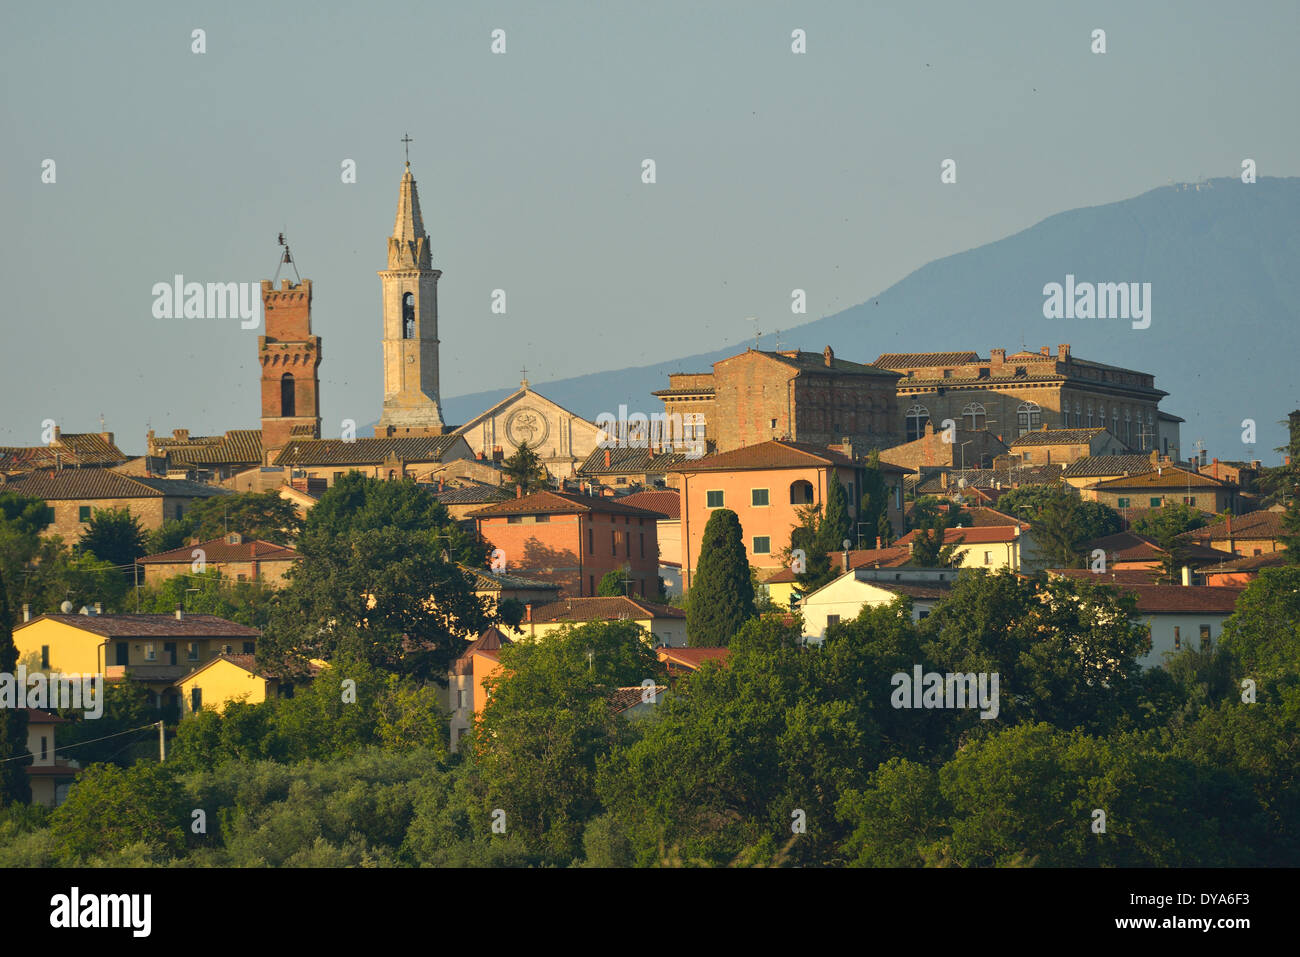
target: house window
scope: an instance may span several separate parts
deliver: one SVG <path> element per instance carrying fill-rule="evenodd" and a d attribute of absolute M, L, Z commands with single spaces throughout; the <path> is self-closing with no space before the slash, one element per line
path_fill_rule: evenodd
<path fill-rule="evenodd" d="M 48 670 L 50 666 L 49 645 L 41 645 L 41 670 Z"/>
<path fill-rule="evenodd" d="M 513 515 L 507 517 L 507 524 L 522 524 L 523 520 L 523 516 Z"/>
<path fill-rule="evenodd" d="M 639 535 L 639 553 L 641 558 L 645 558 L 645 547 L 644 549 L 645 541 L 644 534 L 642 531 Z"/>
<path fill-rule="evenodd" d="M 906 441 L 912 441 L 921 437 L 924 433 L 925 427 L 929 420 L 929 412 L 927 408 L 915 403 L 906 413 Z"/>
<path fill-rule="evenodd" d="M 178 521 L 182 519 L 183 515 L 183 508 L 182 504 L 175 504 L 175 519 Z"/>
<path fill-rule="evenodd" d="M 770 421 L 770 428 L 774 429 L 777 428 L 777 419 L 773 417 Z"/>
<path fill-rule="evenodd" d="M 1156 508 L 1161 507 L 1161 501 L 1162 501 L 1160 497 L 1151 497 L 1149 500 L 1150 507 Z"/>
<path fill-rule="evenodd" d="M 458 689 L 457 694 L 457 709 L 463 709 L 465 705 L 465 693 L 463 689 Z"/>
<path fill-rule="evenodd" d="M 922 620 L 926 618 L 930 615 L 930 611 L 926 609 L 923 609 L 918 611 L 918 620 Z"/>
<path fill-rule="evenodd" d="M 1119 497 L 1117 500 L 1117 506 L 1122 509 L 1130 507 L 1130 499 L 1126 497 Z"/>
<path fill-rule="evenodd" d="M 91 521 L 91 507 L 84 505 L 79 507 L 78 514 L 78 521 L 82 523 Z"/>
<path fill-rule="evenodd" d="M 964 407 L 962 414 L 964 428 L 971 431 L 982 430 L 986 428 L 986 411 L 984 405 L 977 403 L 971 403 Z"/>
<path fill-rule="evenodd" d="M 827 615 L 827 628 L 840 623 L 840 615 Z"/>
<path fill-rule="evenodd" d="M 992 551 L 986 550 L 984 553 L 984 563 L 986 566 L 992 564 Z"/>
<path fill-rule="evenodd" d="M 41 751 L 40 756 L 42 761 L 48 760 L 48 737 L 43 735 L 40 737 L 40 745 Z"/>
<path fill-rule="evenodd" d="M 202 707 L 202 692 L 200 687 L 195 687 L 191 689 L 190 700 L 191 711 L 195 713 L 199 712 Z"/>
<path fill-rule="evenodd" d="M 1036 403 L 1030 402 L 1018 406 L 1017 419 L 1018 434 L 1023 435 L 1030 431 L 1040 428 L 1042 423 L 1041 416 L 1041 408 Z"/>
<path fill-rule="evenodd" d="M 1200 650 L 1205 651 L 1209 649 L 1211 638 L 1211 626 L 1207 624 L 1202 624 L 1199 629 L 1200 645 Z"/>
<path fill-rule="evenodd" d="M 1032 463 L 1032 459 L 1033 453 L 1027 450 L 1022 453 L 1022 459 L 1023 463 L 1028 464 Z"/>
<path fill-rule="evenodd" d="M 797 505 L 813 504 L 814 500 L 814 490 L 812 484 L 805 480 L 798 480 L 790 485 L 790 503 Z"/>
<path fill-rule="evenodd" d="M 1194 506 L 1196 505 L 1196 496 L 1184 496 L 1183 502 L 1185 505 Z"/>
<path fill-rule="evenodd" d="M 769 490 L 765 488 L 763 489 L 751 489 L 751 505 L 755 507 L 763 507 L 769 505 Z"/>
<path fill-rule="evenodd" d="M 754 554 L 765 555 L 770 553 L 770 537 L 766 536 L 753 537 L 753 550 Z"/>
<path fill-rule="evenodd" d="M 588 527 L 587 532 L 587 547 L 588 553 L 594 553 L 594 533 L 592 528 Z"/>
<path fill-rule="evenodd" d="M 1262 549 L 1256 547 L 1253 551 L 1253 556 L 1260 556 L 1263 554 Z"/>
<path fill-rule="evenodd" d="M 630 544 L 630 531 L 624 533 L 625 549 L 625 557 L 630 558 L 631 551 Z"/>
<path fill-rule="evenodd" d="M 191 661 L 197 661 L 199 658 L 199 647 L 197 642 L 189 642 L 187 645 L 187 659 Z"/>
<path fill-rule="evenodd" d="M 151 661 L 156 660 L 156 649 L 154 643 L 147 643 L 145 646 L 145 659 Z"/>
<path fill-rule="evenodd" d="M 723 490 L 708 490 L 706 493 L 706 507 L 711 509 L 724 507 L 724 494 Z"/>
<path fill-rule="evenodd" d="M 596 584 L 594 575 L 591 576 L 589 576 L 589 585 L 588 596 L 596 596 Z"/>
<path fill-rule="evenodd" d="M 1181 641 L 1180 626 L 1174 626 L 1174 650 L 1176 651 L 1181 650 Z"/>
<path fill-rule="evenodd" d="M 242 646 L 244 654 L 255 654 L 255 642 L 251 641 L 245 641 Z"/>
<path fill-rule="evenodd" d="M 616 533 L 612 528 L 610 533 L 611 553 L 614 557 L 617 555 L 616 538 Z"/>

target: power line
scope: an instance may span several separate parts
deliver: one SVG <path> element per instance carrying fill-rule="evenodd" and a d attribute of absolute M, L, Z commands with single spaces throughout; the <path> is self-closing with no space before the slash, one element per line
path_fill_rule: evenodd
<path fill-rule="evenodd" d="M 51 749 L 51 753 L 63 751 L 86 744 L 92 743 L 127 734 L 135 733 L 142 730 L 158 728 L 158 721 L 138 728 L 103 736 L 99 738 L 91 739 L 84 741 Z M 4 763 L 19 760 L 23 760 L 32 753 L 28 751 L 28 755 L 24 755 L 10 758 L 0 759 L 0 763 Z"/>

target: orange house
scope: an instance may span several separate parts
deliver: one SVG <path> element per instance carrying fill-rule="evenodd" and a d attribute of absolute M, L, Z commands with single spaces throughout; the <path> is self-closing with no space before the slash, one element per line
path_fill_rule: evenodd
<path fill-rule="evenodd" d="M 724 507 L 738 514 L 749 563 L 761 570 L 783 568 L 781 553 L 789 546 L 791 531 L 799 525 L 798 509 L 825 503 L 832 474 L 837 475 L 847 495 L 850 515 L 855 515 L 861 492 L 860 469 L 852 459 L 827 448 L 792 441 L 774 440 L 705 457 L 681 468 L 681 535 L 684 553 L 683 588 L 689 590 L 694 572 L 698 565 L 704 530 L 713 511 Z M 874 542 L 876 528 L 861 530 L 864 537 Z M 901 516 L 895 521 L 895 529 L 901 526 Z M 891 471 L 886 480 L 897 477 Z"/>
<path fill-rule="evenodd" d="M 471 511 L 481 536 L 497 551 L 496 558 L 505 563 L 505 571 L 559 584 L 564 595 L 594 597 L 601 578 L 610 571 L 621 571 L 630 581 L 629 594 L 646 598 L 658 594 L 659 553 L 656 522 L 668 517 L 655 511 L 623 504 L 618 499 L 545 490 Z"/>

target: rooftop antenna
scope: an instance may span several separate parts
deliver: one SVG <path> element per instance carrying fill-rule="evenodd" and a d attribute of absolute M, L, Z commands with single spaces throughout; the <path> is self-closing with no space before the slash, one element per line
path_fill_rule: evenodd
<path fill-rule="evenodd" d="M 758 323 L 757 317 L 749 316 L 747 320 L 755 323 L 755 351 L 759 350 L 761 333 Z"/>
<path fill-rule="evenodd" d="M 102 412 L 99 415 L 99 419 L 101 433 L 105 431 L 105 418 Z"/>
<path fill-rule="evenodd" d="M 287 242 L 285 232 L 281 231 L 278 237 L 278 244 L 283 247 L 284 251 L 279 261 L 275 275 L 273 279 L 273 284 L 278 281 L 280 269 L 284 264 L 288 264 L 292 266 L 299 285 L 302 281 L 297 269 L 296 264 L 292 258 L 290 248 Z"/>

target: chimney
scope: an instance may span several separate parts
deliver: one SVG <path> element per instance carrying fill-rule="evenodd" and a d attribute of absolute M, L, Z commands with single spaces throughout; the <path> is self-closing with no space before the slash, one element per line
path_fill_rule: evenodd
<path fill-rule="evenodd" d="M 95 602 L 93 606 L 95 616 L 101 616 L 103 613 L 103 606 L 102 602 Z"/>
<path fill-rule="evenodd" d="M 532 611 L 533 609 L 532 603 L 525 603 L 525 620 L 529 623 L 531 623 L 533 619 Z"/>
<path fill-rule="evenodd" d="M 31 619 L 30 605 L 27 603 L 23 603 L 22 608 L 23 622 L 29 622 Z"/>
<path fill-rule="evenodd" d="M 842 572 L 848 572 L 850 569 L 850 552 L 847 548 L 842 551 Z"/>
<path fill-rule="evenodd" d="M 941 489 L 947 490 L 949 486 L 949 473 L 946 471 L 942 471 L 939 476 Z"/>
<path fill-rule="evenodd" d="M 1004 364 L 1006 357 L 1006 348 L 999 349 L 990 349 L 991 365 L 996 368 Z"/>
<path fill-rule="evenodd" d="M 183 620 L 183 612 L 181 604 L 177 603 L 174 614 L 177 621 Z"/>
<path fill-rule="evenodd" d="M 518 484 L 516 486 L 516 498 L 522 498 L 523 496 L 522 485 Z"/>
<path fill-rule="evenodd" d="M 1191 566 L 1183 565 L 1181 569 L 1181 583 L 1183 587 L 1191 587 Z"/>
<path fill-rule="evenodd" d="M 611 450 L 607 447 L 604 451 L 604 465 L 607 469 L 611 467 Z"/>
<path fill-rule="evenodd" d="M 1060 344 L 1058 347 L 1058 358 L 1061 360 L 1067 360 L 1070 356 L 1071 352 L 1071 348 L 1070 344 Z"/>
<path fill-rule="evenodd" d="M 1235 545 L 1232 528 L 1232 517 L 1231 512 L 1229 512 L 1226 519 L 1226 527 L 1228 546 L 1228 551 L 1235 554 Z"/>
<path fill-rule="evenodd" d="M 1040 348 L 1040 354 L 1044 356 L 1050 356 L 1050 349 L 1047 345 Z"/>
<path fill-rule="evenodd" d="M 1207 463 L 1207 457 L 1208 453 L 1207 450 L 1202 449 L 1200 452 L 1200 464 L 1203 468 Z"/>

